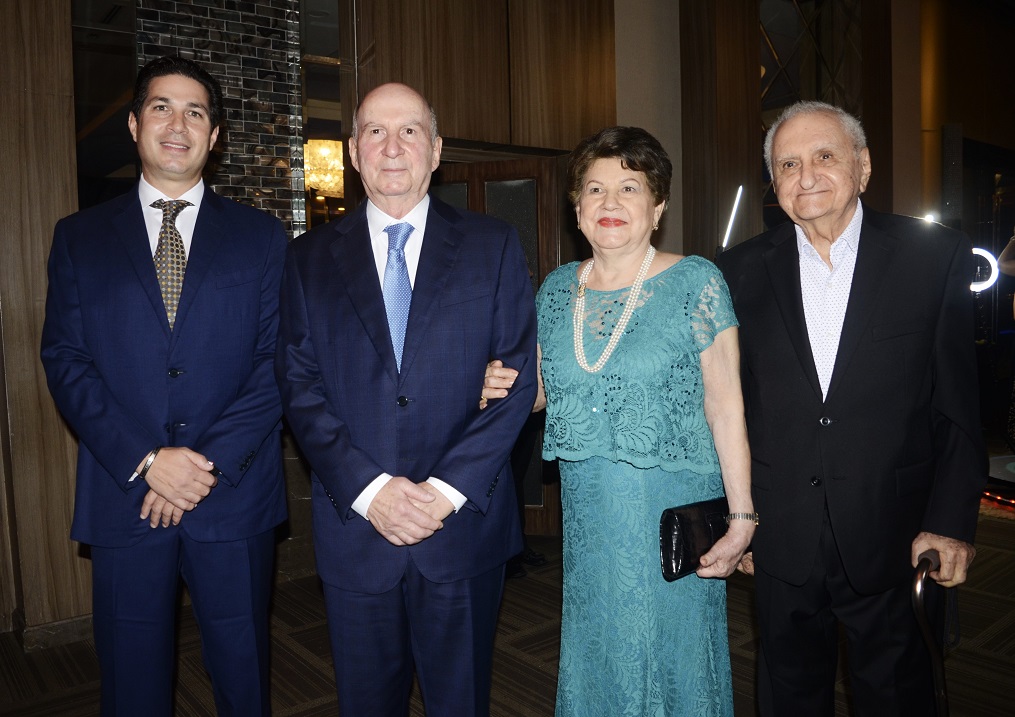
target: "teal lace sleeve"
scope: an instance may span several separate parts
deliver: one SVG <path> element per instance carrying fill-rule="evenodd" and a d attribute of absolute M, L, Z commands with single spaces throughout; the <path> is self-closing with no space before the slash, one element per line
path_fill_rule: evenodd
<path fill-rule="evenodd" d="M 729 289 L 717 268 L 709 262 L 699 257 L 687 257 L 684 261 L 691 259 L 704 264 L 706 280 L 698 297 L 698 301 L 690 316 L 692 337 L 700 352 L 709 347 L 720 332 L 737 324 Z"/>
<path fill-rule="evenodd" d="M 704 396 L 699 353 L 711 345 L 718 333 L 736 323 L 729 292 L 717 268 L 705 259 L 691 256 L 646 281 L 636 309 L 616 349 L 600 372 L 588 374 L 575 360 L 573 302 L 577 288 L 576 263 L 562 266 L 546 278 L 537 298 L 543 379 L 548 401 L 543 457 L 579 461 L 596 455 L 644 468 L 659 466 L 672 471 L 685 469 L 704 474 L 718 471 L 718 461 L 704 413 Z M 600 357 L 624 308 L 629 289 L 609 292 L 587 291 L 583 333 L 585 352 L 590 364 Z"/>

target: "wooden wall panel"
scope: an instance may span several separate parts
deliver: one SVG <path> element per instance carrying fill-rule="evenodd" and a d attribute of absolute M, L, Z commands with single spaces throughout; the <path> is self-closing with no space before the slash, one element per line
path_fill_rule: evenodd
<path fill-rule="evenodd" d="M 893 151 L 893 90 L 892 25 L 891 4 L 889 0 L 863 0 L 861 11 L 862 100 L 863 106 L 861 119 L 865 130 L 872 159 L 872 178 L 863 196 L 863 202 L 878 210 L 889 212 L 893 210 L 893 168 L 891 159 Z"/>
<path fill-rule="evenodd" d="M 511 110 L 511 142 L 516 145 L 571 150 L 580 139 L 604 127 L 616 124 L 616 70 L 614 35 L 614 0 L 509 0 L 510 20 Z"/>
<path fill-rule="evenodd" d="M 711 2 L 682 4 L 680 18 L 680 40 L 682 111 L 683 165 L 673 170 L 682 172 L 683 238 L 683 253 L 709 256 L 718 224 L 715 201 L 712 192 L 717 183 L 718 163 L 718 128 L 715 122 L 717 103 L 715 82 L 716 68 L 715 5 Z"/>
<path fill-rule="evenodd" d="M 38 356 L 46 292 L 45 267 L 55 221 L 76 210 L 76 184 L 70 0 L 38 0 L 30 3 L 9 3 L 0 30 L 0 102 L 14 119 L 8 126 L 9 165 L 0 175 L 0 192 L 6 207 L 0 214 L 0 234 L 4 243 L 4 260 L 0 264 L 0 308 L 3 324 L 2 345 L 9 425 L 9 472 L 4 471 L 5 493 L 14 495 L 13 516 L 8 505 L 5 521 L 13 518 L 18 554 L 0 538 L 0 549 L 12 552 L 2 556 L 5 568 L 12 564 L 22 580 L 26 634 L 33 626 L 65 620 L 90 612 L 89 566 L 68 537 L 73 501 L 75 443 L 52 405 Z"/>
<path fill-rule="evenodd" d="M 727 228 L 738 186 L 744 187 L 729 241 L 730 247 L 763 231 L 762 210 L 763 198 L 760 194 L 760 177 L 763 160 L 760 85 L 760 26 L 759 3 L 739 0 L 722 0 L 716 3 L 716 112 L 718 168 L 714 193 L 716 208 L 717 232 L 702 239 L 711 239 L 718 247 Z"/>
<path fill-rule="evenodd" d="M 701 255 L 713 260 L 725 233 L 738 185 L 745 187 L 730 241 L 731 246 L 761 231 L 762 197 L 756 195 L 762 163 L 759 69 L 759 11 L 757 3 L 738 0 L 716 0 L 715 2 L 682 4 L 680 24 L 683 160 L 684 253 Z"/>
<path fill-rule="evenodd" d="M 375 0 L 361 4 L 357 37 L 357 52 L 359 59 L 358 98 L 384 82 L 399 81 L 414 87 L 427 97 L 437 112 L 441 134 L 446 137 L 504 144 L 510 143 L 507 0 Z"/>

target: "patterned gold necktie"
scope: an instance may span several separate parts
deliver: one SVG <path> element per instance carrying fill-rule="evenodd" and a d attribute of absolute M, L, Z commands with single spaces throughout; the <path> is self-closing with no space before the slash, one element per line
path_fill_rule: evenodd
<path fill-rule="evenodd" d="M 169 323 L 170 329 L 173 329 L 186 269 L 187 259 L 183 241 L 175 223 L 177 217 L 184 208 L 193 204 L 185 200 L 167 200 L 160 199 L 152 203 L 151 207 L 163 209 L 163 220 L 154 257 L 155 267 Z"/>

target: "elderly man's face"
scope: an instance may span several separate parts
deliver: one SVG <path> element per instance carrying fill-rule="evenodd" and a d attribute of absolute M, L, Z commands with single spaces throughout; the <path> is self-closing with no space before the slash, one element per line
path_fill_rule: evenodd
<path fill-rule="evenodd" d="M 439 165 L 441 139 L 432 140 L 429 108 L 425 100 L 409 87 L 397 84 L 386 84 L 370 92 L 363 101 L 358 111 L 358 136 L 350 139 L 350 160 L 360 174 L 368 197 L 384 212 L 396 218 L 401 218 L 417 204 L 427 192 L 432 171 Z"/>
<path fill-rule="evenodd" d="M 841 217 L 850 218 L 858 197 L 865 188 L 871 172 L 870 156 L 867 149 L 863 147 L 858 156 L 849 137 L 835 116 L 824 112 L 797 115 L 780 126 L 774 138 L 772 156 L 775 187 L 780 205 L 794 222 L 805 227 L 831 222 L 833 226 L 839 226 Z"/>

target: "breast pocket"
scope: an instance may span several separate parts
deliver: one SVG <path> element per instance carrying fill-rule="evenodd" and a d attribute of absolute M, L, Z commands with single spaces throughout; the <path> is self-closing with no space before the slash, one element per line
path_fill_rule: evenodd
<path fill-rule="evenodd" d="M 930 322 L 926 319 L 906 319 L 879 324 L 872 327 L 872 339 L 876 342 L 919 334 L 929 330 L 930 326 Z"/>
<path fill-rule="evenodd" d="M 928 368 L 932 352 L 933 327 L 931 321 L 919 317 L 881 323 L 871 327 L 871 350 L 866 354 L 870 364 L 866 367 L 869 375 L 877 376 L 886 390 L 921 380 Z"/>
<path fill-rule="evenodd" d="M 441 297 L 440 302 L 440 307 L 447 307 L 478 300 L 490 295 L 490 288 L 487 284 L 453 288 L 444 292 Z"/>
<path fill-rule="evenodd" d="M 215 274 L 215 284 L 216 288 L 221 289 L 229 288 L 246 284 L 256 281 L 260 278 L 260 267 L 249 267 L 247 268 L 224 272 Z"/>

